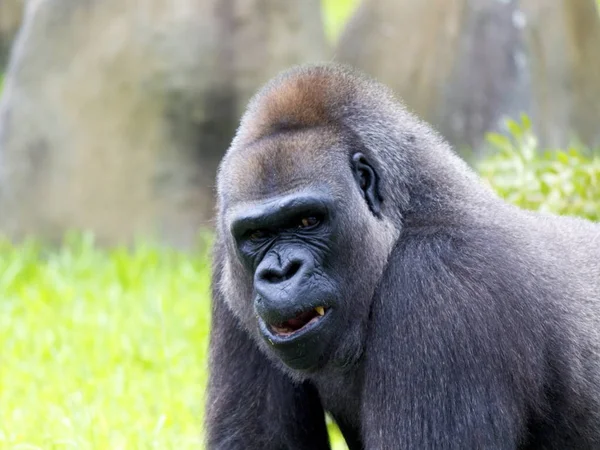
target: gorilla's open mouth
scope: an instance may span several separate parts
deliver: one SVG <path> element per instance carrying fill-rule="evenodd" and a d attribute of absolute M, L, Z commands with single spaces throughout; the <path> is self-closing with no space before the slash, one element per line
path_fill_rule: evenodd
<path fill-rule="evenodd" d="M 295 317 L 279 324 L 271 324 L 270 326 L 274 333 L 280 336 L 289 336 L 298 332 L 308 326 L 317 322 L 325 315 L 327 308 L 320 306 L 313 309 L 302 312 Z"/>

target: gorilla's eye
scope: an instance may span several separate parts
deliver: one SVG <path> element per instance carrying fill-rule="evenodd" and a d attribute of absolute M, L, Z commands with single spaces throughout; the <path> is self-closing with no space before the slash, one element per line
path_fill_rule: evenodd
<path fill-rule="evenodd" d="M 298 228 L 311 228 L 319 224 L 319 220 L 317 217 L 313 216 L 308 216 L 310 217 L 305 217 L 301 219 L 300 223 L 298 224 Z"/>
<path fill-rule="evenodd" d="M 256 241 L 264 239 L 267 235 L 267 234 L 264 230 L 258 229 L 254 230 L 248 234 L 248 238 L 253 241 Z"/>

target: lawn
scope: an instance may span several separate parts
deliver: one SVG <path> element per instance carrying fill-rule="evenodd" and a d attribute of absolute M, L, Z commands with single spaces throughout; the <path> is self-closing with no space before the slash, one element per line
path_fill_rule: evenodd
<path fill-rule="evenodd" d="M 134 250 L 116 249 L 105 251 L 95 248 L 92 238 L 71 238 L 59 251 L 50 251 L 32 243 L 15 247 L 5 243 L 0 246 L 0 309 L 0 448 L 29 449 L 176 449 L 199 448 L 204 389 L 206 378 L 206 351 L 209 326 L 209 279 L 208 241 L 203 242 L 192 256 L 147 244 L 138 246 Z"/>

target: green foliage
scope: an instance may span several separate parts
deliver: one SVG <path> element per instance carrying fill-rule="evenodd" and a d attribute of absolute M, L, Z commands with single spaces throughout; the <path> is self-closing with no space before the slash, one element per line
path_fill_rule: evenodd
<path fill-rule="evenodd" d="M 594 220 L 600 220 L 600 158 L 589 150 L 572 147 L 565 151 L 559 150 L 541 150 L 536 139 L 531 130 L 531 125 L 527 116 L 522 116 L 521 122 L 508 121 L 509 136 L 498 134 L 488 134 L 488 141 L 496 151 L 494 155 L 480 163 L 479 170 L 500 195 L 510 202 L 527 209 L 533 209 L 565 215 L 573 215 L 585 217 Z"/>

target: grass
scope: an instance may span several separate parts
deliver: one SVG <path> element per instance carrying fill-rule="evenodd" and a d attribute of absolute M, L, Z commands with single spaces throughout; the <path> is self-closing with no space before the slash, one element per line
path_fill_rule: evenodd
<path fill-rule="evenodd" d="M 59 251 L 50 251 L 34 243 L 14 247 L 4 242 L 0 248 L 0 340 L 2 346 L 0 362 L 0 448 L 25 449 L 176 449 L 197 448 L 200 438 L 204 386 L 206 379 L 206 350 L 209 325 L 209 264 L 206 243 L 192 256 L 151 245 L 139 245 L 132 251 L 121 248 L 104 251 L 97 249 L 89 237 L 69 240 Z"/>

